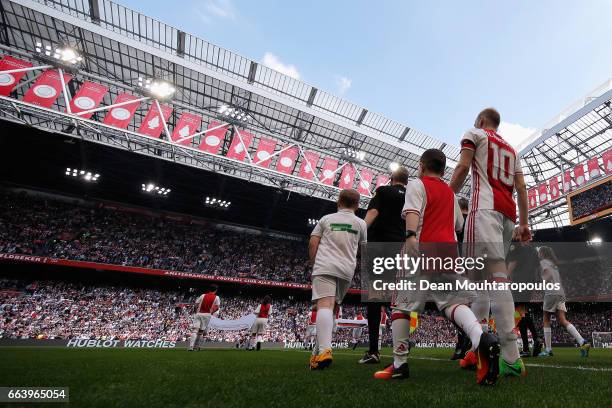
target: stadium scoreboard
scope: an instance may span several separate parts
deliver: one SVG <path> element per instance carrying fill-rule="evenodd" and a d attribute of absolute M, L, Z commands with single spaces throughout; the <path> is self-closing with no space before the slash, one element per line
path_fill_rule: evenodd
<path fill-rule="evenodd" d="M 575 225 L 603 217 L 612 213 L 612 175 L 611 175 L 594 183 L 572 192 L 567 195 L 567 201 L 570 224 Z"/>

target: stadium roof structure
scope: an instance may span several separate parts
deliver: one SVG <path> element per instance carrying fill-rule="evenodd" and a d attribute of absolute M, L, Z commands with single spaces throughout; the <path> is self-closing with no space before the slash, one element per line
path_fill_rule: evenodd
<path fill-rule="evenodd" d="M 602 156 L 612 148 L 612 79 L 607 81 L 566 109 L 525 142 L 520 151 L 527 184 L 529 189 L 540 187 L 544 190 L 537 192 L 537 206 L 530 211 L 530 222 L 535 229 L 552 228 L 564 226 L 569 224 L 568 208 L 565 196 L 578 186 L 583 187 L 599 179 L 590 175 L 591 169 L 584 171 L 584 163 L 592 159 L 593 166 L 597 166 L 599 175 L 611 173 L 609 168 L 601 170 Z M 560 186 L 558 193 L 551 189 L 551 180 Z M 583 169 L 584 175 L 580 181 L 575 168 Z M 610 165 L 605 161 L 604 167 Z"/>
<path fill-rule="evenodd" d="M 329 200 L 335 199 L 345 170 L 353 168 L 351 184 L 360 185 L 371 193 L 373 184 L 385 181 L 380 175 L 388 175 L 390 162 L 406 165 L 416 176 L 419 155 L 428 148 L 441 148 L 448 157 L 446 177 L 450 176 L 460 152 L 458 147 L 446 144 L 410 127 L 387 118 L 163 23 L 108 0 L 1 0 L 0 53 L 30 62 L 34 67 L 21 69 L 26 74 L 9 96 L 0 96 L 0 118 L 60 134 L 247 180 Z M 137 95 L 139 102 L 143 102 L 164 117 L 162 105 L 174 108 L 164 124 L 162 137 L 143 136 L 139 130 L 147 115 L 146 109 L 138 109 L 124 129 L 103 124 L 101 116 L 112 107 L 119 107 L 115 101 L 122 92 Z M 67 82 L 61 74 L 61 95 L 49 109 L 22 101 L 27 88 L 40 77 L 42 68 L 71 73 L 74 79 Z M 68 109 L 72 97 L 86 81 L 96 82 L 108 88 L 99 108 L 89 109 L 91 120 Z M 316 174 L 310 180 L 298 174 L 308 150 L 318 157 L 310 168 L 322 168 L 326 157 L 338 161 L 330 179 Z M 69 47 L 83 60 L 71 67 L 51 65 L 41 52 L 47 46 L 53 55 L 55 47 Z M 184 112 L 202 117 L 201 131 L 179 136 L 178 144 L 170 131 L 176 128 Z M 220 128 L 212 123 L 227 124 L 220 152 L 212 153 L 202 149 L 206 134 Z M 163 82 L 175 94 L 166 101 L 142 92 L 143 79 Z M 245 131 L 253 135 L 251 152 L 241 159 L 226 157 L 234 138 L 238 137 L 241 146 L 248 148 L 249 143 L 243 141 Z M 276 146 L 263 161 L 251 156 L 262 140 L 273 138 Z M 293 148 L 299 150 L 290 170 L 283 173 L 277 166 L 282 153 Z M 227 110 L 240 113 L 238 119 L 222 115 Z M 470 182 L 466 182 L 462 194 L 468 196 Z M 364 206 L 369 199 L 369 194 L 362 194 Z M 18 73 L 19 69 L 5 72 Z"/>

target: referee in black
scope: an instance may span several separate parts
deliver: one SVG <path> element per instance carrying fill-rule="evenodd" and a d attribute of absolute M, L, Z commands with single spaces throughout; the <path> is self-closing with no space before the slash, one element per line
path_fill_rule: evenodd
<path fill-rule="evenodd" d="M 368 227 L 368 242 L 405 242 L 405 221 L 400 217 L 405 200 L 406 187 L 408 180 L 408 171 L 405 167 L 401 166 L 392 172 L 390 185 L 377 187 L 374 197 L 370 201 L 364 221 Z M 367 302 L 367 313 L 369 336 L 369 349 L 358 362 L 364 364 L 379 363 L 380 359 L 378 347 L 379 337 L 379 329 L 381 318 L 381 307 L 388 305 L 383 302 Z"/>

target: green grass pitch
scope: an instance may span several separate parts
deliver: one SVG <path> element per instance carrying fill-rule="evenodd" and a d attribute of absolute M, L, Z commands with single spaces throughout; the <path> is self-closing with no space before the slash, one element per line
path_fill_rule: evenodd
<path fill-rule="evenodd" d="M 414 349 L 410 358 L 411 379 L 401 381 L 381 381 L 372 378 L 373 371 L 390 362 L 390 350 L 385 350 L 382 365 L 358 365 L 359 351 L 336 350 L 332 367 L 324 371 L 310 372 L 307 367 L 309 353 L 304 351 L 264 350 L 260 352 L 237 350 L 206 350 L 190 353 L 184 350 L 0 348 L 0 386 L 70 386 L 70 406 L 105 407 L 125 406 L 134 407 L 193 407 L 206 406 L 287 407 L 291 406 L 310 407 L 454 407 L 458 406 L 499 408 L 527 406 L 538 407 L 569 407 L 612 406 L 612 350 L 592 350 L 589 359 L 580 358 L 578 349 L 556 349 L 554 357 L 525 359 L 528 369 L 528 377 L 503 379 L 494 387 L 476 386 L 474 372 L 460 370 L 456 362 L 448 361 L 450 349 Z"/>

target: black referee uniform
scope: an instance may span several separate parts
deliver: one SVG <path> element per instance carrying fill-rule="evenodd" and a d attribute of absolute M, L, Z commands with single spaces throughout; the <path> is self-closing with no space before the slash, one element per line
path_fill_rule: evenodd
<path fill-rule="evenodd" d="M 528 243 L 513 242 L 509 250 L 506 260 L 508 267 L 511 271 L 511 278 L 513 282 L 537 283 L 540 276 L 540 262 L 538 254 L 534 246 Z M 531 355 L 536 356 L 540 353 L 542 345 L 539 338 L 533 319 L 534 312 L 532 304 L 527 301 L 522 302 L 515 302 L 516 306 L 523 307 L 525 311 L 525 315 L 521 319 L 518 324 L 523 346 L 522 356 L 525 357 Z M 531 354 L 529 350 L 528 337 L 528 330 L 531 332 L 534 343 L 534 348 Z M 515 299 L 520 297 L 531 300 L 532 293 L 523 292 L 522 294 L 513 294 Z"/>
<path fill-rule="evenodd" d="M 402 208 L 404 207 L 406 187 L 402 183 L 379 187 L 374 196 L 369 203 L 368 210 L 375 209 L 378 211 L 378 215 L 368 229 L 368 242 L 403 242 L 405 239 L 405 222 L 401 217 Z M 378 353 L 379 330 L 381 315 L 381 307 L 389 304 L 381 302 L 368 302 L 367 307 L 367 314 L 369 334 L 369 354 Z"/>

